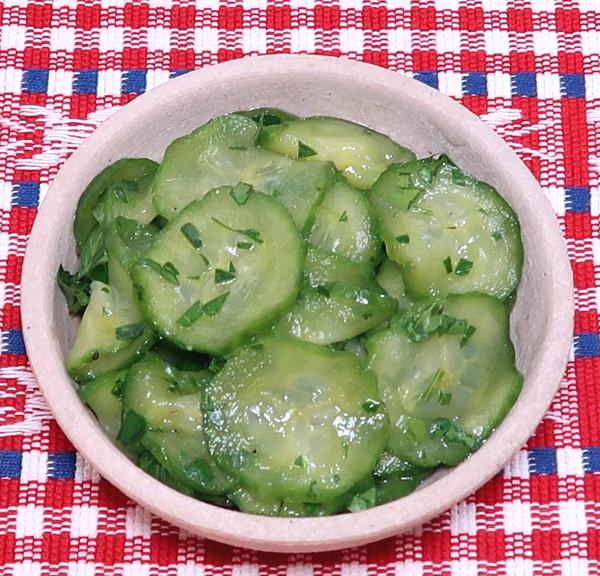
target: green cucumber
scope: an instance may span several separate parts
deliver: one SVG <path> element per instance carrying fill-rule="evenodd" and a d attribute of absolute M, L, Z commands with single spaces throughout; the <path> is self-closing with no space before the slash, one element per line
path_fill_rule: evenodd
<path fill-rule="evenodd" d="M 334 171 L 330 163 L 296 161 L 256 147 L 255 140 L 258 127 L 254 121 L 241 115 L 232 114 L 214 119 L 190 134 L 172 142 L 167 149 L 153 185 L 153 203 L 162 216 L 171 219 L 191 202 L 203 197 L 209 190 L 222 186 L 234 186 L 241 182 L 249 184 L 258 190 L 274 197 L 288 209 L 298 227 L 302 230 L 309 226 L 325 191 L 333 180 Z"/>
<path fill-rule="evenodd" d="M 396 303 L 392 298 L 378 289 L 360 288 L 344 283 L 335 283 L 328 285 L 324 285 L 314 289 L 306 288 L 302 290 L 295 305 L 275 326 L 275 333 L 283 335 L 288 334 L 305 341 L 317 344 L 326 345 L 347 340 L 375 327 L 391 317 L 396 312 Z"/>
<path fill-rule="evenodd" d="M 328 117 L 307 117 L 285 122 L 264 128 L 259 132 L 258 143 L 268 149 L 291 158 L 302 158 L 332 161 L 352 186 L 362 190 L 369 189 L 390 163 L 402 163 L 415 159 L 414 153 L 394 142 L 386 136 L 361 125 L 341 119 Z"/>
<path fill-rule="evenodd" d="M 403 278 L 402 267 L 397 263 L 387 258 L 382 263 L 377 275 L 377 282 L 390 296 L 396 300 L 401 308 L 405 308 L 411 306 L 412 302 L 406 295 L 405 287 Z"/>
<path fill-rule="evenodd" d="M 327 192 L 315 215 L 315 219 L 307 240 L 317 247 L 343 256 L 357 263 L 374 263 L 377 259 L 381 243 L 375 230 L 375 218 L 371 215 L 372 210 L 363 192 L 352 187 L 343 179 L 339 179 Z"/>
<path fill-rule="evenodd" d="M 402 459 L 419 466 L 455 465 L 480 446 L 502 420 L 515 401 L 522 387 L 522 377 L 514 366 L 514 353 L 509 334 L 509 312 L 496 297 L 471 292 L 465 295 L 452 295 L 442 302 L 427 303 L 414 307 L 395 319 L 390 328 L 376 334 L 367 341 L 371 369 L 377 376 L 380 390 L 392 422 L 388 443 L 389 449 Z"/>
<path fill-rule="evenodd" d="M 112 440 L 115 440 L 121 425 L 121 409 L 120 390 L 122 385 L 125 381 L 127 370 L 119 370 L 114 372 L 110 372 L 80 386 L 79 391 L 79 395 L 83 403 L 87 405 L 93 412 L 101 426 Z"/>
<path fill-rule="evenodd" d="M 155 213 L 151 203 L 150 186 L 153 176 L 158 166 L 156 162 L 144 158 L 126 159 L 117 161 L 100 172 L 89 184 L 80 198 L 75 212 L 74 229 L 74 234 L 78 251 L 79 251 L 97 223 L 94 212 L 100 201 L 104 198 L 106 191 L 110 190 L 111 194 L 124 200 L 121 215 L 140 220 L 146 215 L 149 223 Z"/>
<path fill-rule="evenodd" d="M 356 357 L 348 353 L 331 351 L 326 348 L 286 338 L 266 338 L 260 344 L 237 350 L 207 387 L 205 394 L 205 423 L 210 452 L 221 467 L 249 489 L 258 490 L 271 497 L 297 502 L 329 502 L 347 492 L 360 480 L 372 470 L 386 442 L 388 419 L 379 397 L 375 378 Z"/>
<path fill-rule="evenodd" d="M 148 319 L 159 333 L 167 340 L 186 350 L 221 355 L 231 351 L 254 334 L 271 324 L 293 303 L 300 287 L 304 246 L 297 229 L 285 208 L 267 195 L 244 188 L 243 202 L 236 195 L 237 188 L 224 187 L 212 191 L 186 208 L 161 231 L 150 249 L 134 270 L 134 278 L 139 290 L 141 303 Z"/>
<path fill-rule="evenodd" d="M 520 279 L 523 260 L 523 249 L 517 217 L 509 205 L 492 187 L 462 172 L 445 155 L 391 167 L 383 174 L 369 193 L 369 198 L 375 207 L 389 258 L 401 264 L 408 294 L 415 297 L 442 296 L 452 293 L 483 292 L 504 300 L 515 290 Z"/>
<path fill-rule="evenodd" d="M 321 286 L 339 282 L 350 284 L 357 287 L 364 288 L 372 286 L 375 280 L 375 276 L 372 267 L 366 264 L 359 264 L 348 259 L 343 256 L 326 251 L 309 244 L 307 250 L 304 266 L 304 284 L 309 287 L 315 288 Z"/>
<path fill-rule="evenodd" d="M 261 128 L 281 123 L 290 120 L 296 119 L 297 117 L 280 109 L 264 107 L 266 108 L 258 108 L 246 111 L 240 111 L 235 113 L 249 118 L 255 121 Z"/>

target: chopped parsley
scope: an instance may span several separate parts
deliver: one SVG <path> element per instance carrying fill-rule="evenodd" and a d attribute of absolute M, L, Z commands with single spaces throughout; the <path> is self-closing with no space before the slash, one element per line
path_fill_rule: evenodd
<path fill-rule="evenodd" d="M 380 402 L 376 400 L 370 399 L 369 399 L 364 402 L 363 401 L 362 407 L 365 412 L 369 413 L 373 413 L 377 412 L 380 406 Z"/>
<path fill-rule="evenodd" d="M 180 230 L 192 246 L 197 249 L 202 247 L 203 245 L 199 232 L 195 225 L 189 222 L 181 226 Z"/>
<path fill-rule="evenodd" d="M 455 274 L 459 276 L 463 276 L 468 274 L 473 266 L 473 262 L 462 257 L 456 265 L 454 269 Z"/>
<path fill-rule="evenodd" d="M 317 154 L 317 152 L 313 149 L 301 141 L 299 139 L 298 144 L 298 158 L 305 158 L 313 156 Z"/>
<path fill-rule="evenodd" d="M 340 216 L 338 220 L 340 222 L 347 222 L 348 220 L 348 216 L 346 211 L 344 211 Z"/>
<path fill-rule="evenodd" d="M 201 317 L 204 316 L 214 316 L 219 312 L 228 296 L 230 292 L 226 292 L 204 304 L 199 301 L 197 301 L 193 304 L 188 309 L 177 321 L 178 324 L 185 327 L 189 327 Z"/>
<path fill-rule="evenodd" d="M 398 243 L 403 245 L 411 243 L 410 242 L 410 238 L 408 234 L 402 234 L 404 235 L 399 235 L 395 237 L 395 239 Z"/>
<path fill-rule="evenodd" d="M 240 206 L 245 205 L 253 190 L 252 186 L 244 182 L 240 182 L 231 189 L 230 194 L 231 198 Z"/>
<path fill-rule="evenodd" d="M 145 418 L 141 415 L 133 410 L 129 409 L 125 414 L 119 431 L 116 439 L 126 445 L 133 443 L 140 438 L 146 430 L 147 426 Z"/>
<path fill-rule="evenodd" d="M 227 283 L 233 281 L 236 277 L 236 271 L 234 265 L 230 262 L 228 270 L 225 270 L 217 268 L 215 271 L 215 283 L 220 284 Z"/>
<path fill-rule="evenodd" d="M 443 260 L 443 264 L 447 274 L 453 273 L 451 272 L 453 271 L 452 262 L 450 256 L 448 256 Z"/>
<path fill-rule="evenodd" d="M 447 442 L 464 445 L 470 452 L 476 450 L 481 446 L 482 442 L 481 438 L 465 430 L 449 419 L 440 417 L 435 419 L 430 426 L 429 435 L 434 438 L 442 438 Z"/>
<path fill-rule="evenodd" d="M 225 224 L 212 216 L 212 220 L 219 225 L 226 229 L 243 235 L 258 243 L 262 243 L 263 241 L 261 237 L 260 232 L 256 230 L 251 228 L 247 229 L 237 229 L 229 226 Z"/>
<path fill-rule="evenodd" d="M 116 338 L 120 340 L 132 340 L 138 337 L 142 334 L 144 330 L 144 325 L 137 323 L 132 323 L 118 326 L 115 331 Z"/>
<path fill-rule="evenodd" d="M 153 270 L 159 274 L 163 279 L 172 284 L 178 286 L 179 284 L 178 276 L 179 272 L 171 262 L 167 262 L 163 265 L 160 264 L 152 259 L 143 257 L 139 261 L 140 264 Z"/>

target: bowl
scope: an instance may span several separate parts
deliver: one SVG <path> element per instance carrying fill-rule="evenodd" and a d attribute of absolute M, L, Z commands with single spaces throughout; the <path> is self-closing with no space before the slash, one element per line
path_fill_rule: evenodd
<path fill-rule="evenodd" d="M 263 56 L 224 63 L 181 76 L 135 99 L 98 128 L 62 167 L 41 206 L 28 244 L 22 281 L 22 311 L 24 334 L 30 363 L 55 418 L 75 447 L 106 479 L 145 508 L 192 533 L 229 544 L 276 552 L 322 551 L 363 544 L 409 530 L 451 507 L 490 479 L 528 439 L 547 410 L 561 380 L 570 347 L 573 325 L 573 285 L 566 247 L 552 209 L 533 176 L 506 143 L 465 108 L 440 93 L 405 76 L 366 64 L 319 56 Z M 72 270 L 77 263 L 71 225 L 78 197 L 92 177 L 107 165 L 123 157 L 148 156 L 159 161 L 168 143 L 217 115 L 262 106 L 278 107 L 300 115 L 332 115 L 361 123 L 382 132 L 416 152 L 421 157 L 444 151 L 460 166 L 493 185 L 511 204 L 520 218 L 525 249 L 524 273 L 511 319 L 518 367 L 525 376 L 524 390 L 507 417 L 482 448 L 457 467 L 437 474 L 429 483 L 401 500 L 350 515 L 295 519 L 263 517 L 220 508 L 180 494 L 143 472 L 113 445 L 80 400 L 63 364 L 78 323 L 68 315 L 66 304 L 55 280 L 60 263 Z"/>

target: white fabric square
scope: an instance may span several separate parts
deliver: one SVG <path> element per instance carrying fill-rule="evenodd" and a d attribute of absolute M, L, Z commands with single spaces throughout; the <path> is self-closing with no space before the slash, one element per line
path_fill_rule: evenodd
<path fill-rule="evenodd" d="M 25 537 L 34 537 L 38 538 L 43 535 L 44 513 L 44 508 L 31 504 L 24 506 L 19 506 L 17 509 L 17 513 L 15 534 L 17 539 Z"/>
<path fill-rule="evenodd" d="M 361 562 L 353 562 L 340 564 L 340 568 L 341 576 L 367 576 L 368 572 L 368 565 L 359 563 Z"/>
<path fill-rule="evenodd" d="M 147 30 L 147 36 L 148 50 L 151 52 L 159 51 L 168 52 L 171 48 L 171 30 L 168 28 L 157 26 L 159 27 L 149 27 Z"/>
<path fill-rule="evenodd" d="M 96 564 L 82 561 L 83 562 L 70 562 L 68 565 L 68 576 L 94 576 L 96 572 Z"/>
<path fill-rule="evenodd" d="M 532 12 L 554 12 L 557 7 L 557 3 L 556 0 L 532 0 L 528 6 L 532 8 Z"/>
<path fill-rule="evenodd" d="M 435 0 L 435 6 L 437 10 L 457 10 L 460 6 L 460 0 Z"/>
<path fill-rule="evenodd" d="M 204 564 L 201 563 L 199 564 L 191 561 L 184 564 L 177 564 L 177 576 L 203 576 L 205 571 Z M 235 576 L 235 572 L 232 570 L 233 574 Z"/>
<path fill-rule="evenodd" d="M 291 0 L 290 5 L 292 9 L 303 8 L 307 8 L 311 9 L 314 8 L 315 4 L 315 0 Z M 245 0 L 244 2 L 244 6 L 246 4 Z M 258 1 L 262 1 L 260 0 L 255 0 Z M 266 4 L 266 0 L 265 0 L 265 4 Z M 249 0 L 252 1 L 254 0 Z"/>
<path fill-rule="evenodd" d="M 413 3 L 413 0 L 387 0 L 386 4 L 388 8 L 388 9 L 405 8 L 410 8 Z"/>
<path fill-rule="evenodd" d="M 450 514 L 450 526 L 451 534 L 455 535 L 464 534 L 475 535 L 477 531 L 476 512 L 476 505 L 472 503 L 467 503 L 463 501 L 453 507 Z"/>
<path fill-rule="evenodd" d="M 244 9 L 265 9 L 267 6 L 267 0 L 243 0 L 242 4 L 243 4 Z"/>
<path fill-rule="evenodd" d="M 85 505 L 80 506 L 74 505 L 71 511 L 71 535 L 73 538 L 84 537 L 95 538 L 97 534 L 98 514 L 98 508 L 96 507 Z"/>
<path fill-rule="evenodd" d="M 11 200 L 13 192 L 13 183 L 5 180 L 0 180 L 0 210 L 11 210 Z M 6 260 L 8 252 L 8 241 L 9 235 L 6 233 L 0 233 L 0 260 Z"/>
<path fill-rule="evenodd" d="M 218 29 L 209 27 L 201 27 L 194 30 L 194 49 L 196 53 L 207 51 L 216 51 L 218 47 Z"/>
<path fill-rule="evenodd" d="M 12 24 L 2 25 L 2 34 L 0 34 L 0 50 L 8 50 L 13 49 L 19 51 L 23 51 L 26 43 L 26 27 Z"/>
<path fill-rule="evenodd" d="M 534 576 L 534 568 L 532 559 L 516 558 L 510 558 L 506 560 L 506 576 Z"/>
<path fill-rule="evenodd" d="M 123 564 L 123 576 L 149 576 L 150 570 L 150 564 L 142 564 L 137 562 L 130 564 Z"/>
<path fill-rule="evenodd" d="M 525 450 L 520 450 L 506 466 L 504 469 L 504 477 L 509 478 L 513 477 L 526 479 L 530 477 L 528 455 Z"/>
<path fill-rule="evenodd" d="M 482 0 L 482 6 L 484 11 L 506 11 L 507 7 L 507 0 Z"/>
<path fill-rule="evenodd" d="M 232 576 L 259 576 L 260 570 L 258 564 L 245 562 L 241 564 L 232 564 Z"/>
<path fill-rule="evenodd" d="M 484 30 L 485 51 L 490 54 L 497 54 L 508 55 L 510 51 L 509 34 L 507 31 L 497 30 Z"/>
<path fill-rule="evenodd" d="M 39 482 L 45 482 L 47 479 L 47 474 L 48 452 L 32 451 L 30 452 L 24 452 L 22 455 L 21 482 L 30 482 L 34 481 Z"/>
<path fill-rule="evenodd" d="M 75 474 L 74 478 L 75 482 L 79 482 L 88 481 L 97 482 L 100 480 L 100 476 L 96 469 L 91 465 L 78 453 L 76 455 L 76 463 Z"/>
<path fill-rule="evenodd" d="M 505 502 L 503 505 L 504 527 L 506 534 L 520 533 L 528 535 L 532 533 L 531 512 L 531 504 L 528 502 L 517 501 Z"/>
<path fill-rule="evenodd" d="M 358 10 L 362 9 L 363 5 L 363 0 L 340 0 L 339 4 L 341 9 L 354 9 Z"/>
<path fill-rule="evenodd" d="M 72 71 L 60 70 L 49 70 L 48 87 L 48 95 L 61 95 L 68 96 L 72 95 L 73 89 L 73 78 L 74 74 Z"/>
<path fill-rule="evenodd" d="M 396 576 L 423 576 L 424 571 L 422 562 L 407 560 L 396 565 Z"/>
<path fill-rule="evenodd" d="M 600 215 L 600 190 L 597 186 L 590 187 L 590 212 L 592 216 L 596 216 Z M 600 168 L 600 158 L 596 157 L 593 164 L 594 168 Z"/>
<path fill-rule="evenodd" d="M 453 53 L 460 53 L 461 46 L 460 37 L 460 31 L 456 30 L 438 30 L 436 33 L 436 47 L 438 53 L 452 52 Z"/>
<path fill-rule="evenodd" d="M 263 53 L 266 51 L 267 40 L 266 39 L 266 30 L 255 27 L 251 28 L 243 28 L 243 51 L 246 53 L 254 52 Z"/>
<path fill-rule="evenodd" d="M 564 187 L 560 186 L 544 186 L 544 192 L 546 196 L 549 200 L 554 210 L 559 216 L 563 216 L 565 213 L 565 191 Z"/>
<path fill-rule="evenodd" d="M 390 53 L 399 52 L 410 52 L 412 48 L 412 30 L 398 28 L 396 29 L 391 29 L 387 31 L 388 37 L 388 48 Z"/>
<path fill-rule="evenodd" d="M 102 70 L 98 71 L 97 93 L 98 97 L 111 96 L 119 97 L 121 95 L 122 77 L 122 71 L 111 69 L 109 70 Z"/>
<path fill-rule="evenodd" d="M 464 558 L 451 562 L 452 576 L 479 576 L 478 563 L 476 560 L 472 560 Z"/>
<path fill-rule="evenodd" d="M 587 576 L 590 574 L 588 560 L 585 558 L 579 558 L 575 557 L 573 558 L 565 558 L 561 560 L 561 576 Z"/>
<path fill-rule="evenodd" d="M 559 75 L 548 72 L 541 73 L 537 73 L 536 78 L 537 96 L 541 99 L 560 99 L 561 97 L 560 79 Z"/>
<path fill-rule="evenodd" d="M 348 28 L 339 30 L 339 36 L 340 48 L 342 52 L 362 52 L 364 45 L 364 35 L 363 30 L 355 28 Z"/>
<path fill-rule="evenodd" d="M 290 39 L 292 52 L 312 52 L 315 48 L 315 33 L 314 29 L 303 27 L 299 27 L 299 28 L 291 30 Z"/>
<path fill-rule="evenodd" d="M 99 29 L 99 48 L 101 52 L 115 51 L 118 52 L 122 51 L 124 46 L 124 29 L 121 27 L 104 27 Z"/>
<path fill-rule="evenodd" d="M 11 576 L 41 576 L 41 564 L 37 562 L 33 562 L 29 560 L 25 560 L 20 563 L 14 565 L 14 569 Z"/>
<path fill-rule="evenodd" d="M 587 524 L 585 512 L 585 502 L 574 500 L 567 500 L 558 503 L 559 510 L 560 524 L 561 532 L 574 532 L 585 533 L 587 529 Z"/>
<path fill-rule="evenodd" d="M 139 506 L 135 506 L 127 510 L 126 517 L 126 538 L 143 537 L 149 538 L 151 534 L 151 518 L 149 513 Z"/>
<path fill-rule="evenodd" d="M 10 235 L 7 233 L 0 233 L 0 260 L 4 261 L 7 259 L 9 250 L 10 240 Z"/>
<path fill-rule="evenodd" d="M 532 32 L 534 51 L 536 55 L 542 55 L 549 54 L 554 55 L 558 54 L 558 45 L 556 33 L 548 30 L 537 30 Z"/>
<path fill-rule="evenodd" d="M 487 75 L 487 84 L 488 98 L 511 98 L 511 81 L 510 74 L 501 72 L 494 72 Z"/>
<path fill-rule="evenodd" d="M 462 74 L 455 72 L 438 72 L 438 84 L 440 92 L 441 92 L 449 96 L 458 97 L 462 97 Z"/>
<path fill-rule="evenodd" d="M 583 477 L 584 473 L 583 464 L 583 453 L 581 449 L 569 447 L 556 449 L 557 467 L 558 476 L 574 476 Z"/>
<path fill-rule="evenodd" d="M 287 576 L 313 576 L 314 572 L 313 565 L 306 563 L 298 563 L 296 564 L 292 564 L 288 565 L 287 570 Z"/>
<path fill-rule="evenodd" d="M 585 87 L 585 92 L 587 100 L 591 100 L 600 98 L 600 73 L 594 72 L 587 73 L 584 75 Z M 594 112 L 596 116 L 598 113 L 595 109 Z M 600 37 L 600 34 L 597 35 Z M 588 112 L 588 116 L 590 115 Z M 600 51 L 600 45 L 599 48 Z"/>
<path fill-rule="evenodd" d="M 22 77 L 23 71 L 13 68 L 6 68 L 4 69 L 0 69 L 0 93 L 13 94 L 21 94 Z"/>
<path fill-rule="evenodd" d="M 160 70 L 148 70 L 146 76 L 146 91 L 159 85 L 164 83 L 170 79 L 170 75 L 168 70 Z"/>
<path fill-rule="evenodd" d="M 63 26 L 59 27 L 51 28 L 50 33 L 50 51 L 57 51 L 62 50 L 65 51 L 73 51 L 75 46 L 75 28 Z"/>

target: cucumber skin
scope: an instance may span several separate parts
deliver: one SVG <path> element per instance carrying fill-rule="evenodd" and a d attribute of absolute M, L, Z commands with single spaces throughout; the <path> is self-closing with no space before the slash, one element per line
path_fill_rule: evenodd
<path fill-rule="evenodd" d="M 73 227 L 77 250 L 79 250 L 97 223 L 92 213 L 107 187 L 113 182 L 121 180 L 136 180 L 157 171 L 159 164 L 149 159 L 143 158 L 126 158 L 117 161 L 102 170 L 88 185 L 80 198 L 76 209 Z"/>

